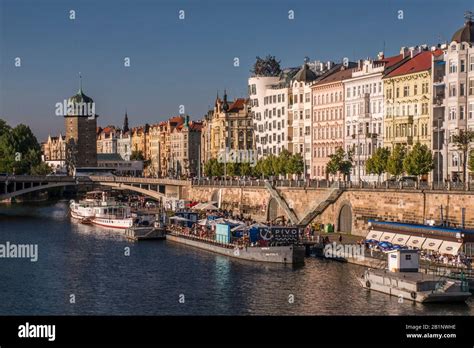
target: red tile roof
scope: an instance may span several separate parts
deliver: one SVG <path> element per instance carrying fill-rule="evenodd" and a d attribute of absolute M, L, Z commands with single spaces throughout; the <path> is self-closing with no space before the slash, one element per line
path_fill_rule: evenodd
<path fill-rule="evenodd" d="M 228 112 L 237 112 L 243 109 L 244 109 L 247 99 L 243 98 L 239 98 L 235 100 L 230 104 Z"/>
<path fill-rule="evenodd" d="M 204 123 L 195 121 L 190 123 L 190 129 L 196 131 L 201 131 L 203 126 L 203 124 Z"/>
<path fill-rule="evenodd" d="M 376 61 L 377 62 L 384 62 L 385 64 L 385 68 L 388 68 L 399 62 L 404 59 L 403 54 L 399 54 L 399 55 L 384 58 Z"/>
<path fill-rule="evenodd" d="M 432 53 L 429 51 L 423 51 L 407 61 L 400 66 L 389 73 L 383 78 L 388 78 L 398 76 L 415 73 L 431 69 L 432 61 Z"/>
<path fill-rule="evenodd" d="M 168 122 L 173 123 L 177 123 L 179 124 L 184 123 L 184 117 L 182 116 L 173 116 L 175 117 L 171 117 L 168 121 Z"/>
<path fill-rule="evenodd" d="M 345 68 L 345 69 L 335 72 L 324 78 L 318 82 L 317 81 L 316 86 L 322 85 L 330 83 L 338 82 L 352 77 L 352 69 L 350 68 Z"/>
<path fill-rule="evenodd" d="M 436 57 L 441 55 L 445 52 L 444 51 L 440 49 L 435 49 L 437 50 L 432 51 L 433 56 L 437 56 Z"/>

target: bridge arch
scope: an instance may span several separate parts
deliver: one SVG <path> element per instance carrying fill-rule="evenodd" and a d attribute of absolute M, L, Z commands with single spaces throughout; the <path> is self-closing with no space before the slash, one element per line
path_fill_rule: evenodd
<path fill-rule="evenodd" d="M 216 202 L 216 206 L 218 205 L 219 201 L 219 192 L 220 190 L 218 189 L 213 191 L 211 197 L 211 201 Z"/>
<path fill-rule="evenodd" d="M 140 193 L 149 197 L 157 200 L 161 200 L 162 198 L 166 198 L 166 195 L 162 193 L 156 191 L 152 191 L 144 188 L 136 187 L 131 185 L 127 185 L 122 183 L 102 182 L 98 182 L 97 184 L 114 188 L 120 190 L 128 190 Z"/>
<path fill-rule="evenodd" d="M 266 215 L 267 217 L 267 221 L 271 221 L 275 220 L 278 216 L 278 211 L 279 205 L 276 199 L 272 197 L 269 201 L 267 206 L 267 210 Z"/>
<path fill-rule="evenodd" d="M 0 201 L 13 198 L 21 195 L 33 192 L 45 190 L 52 188 L 59 187 L 74 186 L 78 184 L 79 183 L 71 182 L 60 182 L 56 183 L 52 183 L 34 186 L 23 189 L 18 190 L 11 192 L 0 194 Z"/>
<path fill-rule="evenodd" d="M 337 232 L 352 233 L 353 217 L 353 213 L 351 204 L 347 201 L 346 201 L 341 204 L 337 217 L 337 224 L 336 228 Z"/>

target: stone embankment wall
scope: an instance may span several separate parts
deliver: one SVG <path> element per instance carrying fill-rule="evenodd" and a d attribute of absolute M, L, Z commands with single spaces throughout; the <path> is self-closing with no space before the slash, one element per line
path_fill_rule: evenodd
<path fill-rule="evenodd" d="M 474 192 L 417 191 L 353 189 L 346 189 L 334 203 L 328 206 L 324 212 L 314 219 L 314 223 L 330 223 L 335 224 L 336 232 L 339 228 L 341 211 L 345 205 L 351 209 L 343 209 L 350 212 L 352 223 L 351 231 L 343 231 L 358 235 L 366 235 L 368 219 L 416 223 L 423 223 L 427 220 L 433 219 L 438 224 L 441 219 L 441 206 L 444 218 L 453 226 L 460 226 L 462 221 L 462 208 L 465 208 L 465 227 L 474 229 Z M 221 207 L 246 214 L 251 214 L 256 220 L 265 221 L 270 211 L 274 209 L 273 216 L 278 216 L 286 214 L 271 197 L 269 192 L 263 187 L 239 187 L 225 188 L 197 186 L 187 186 L 183 191 L 183 198 L 198 201 L 206 201 L 213 200 L 221 202 Z M 301 221 L 310 209 L 315 207 L 327 197 L 330 192 L 328 189 L 316 188 L 278 188 L 277 191 Z"/>

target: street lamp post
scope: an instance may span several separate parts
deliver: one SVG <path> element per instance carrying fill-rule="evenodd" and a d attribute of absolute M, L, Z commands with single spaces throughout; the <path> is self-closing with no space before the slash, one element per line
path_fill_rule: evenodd
<path fill-rule="evenodd" d="M 440 179 L 440 150 L 441 152 L 440 145 L 440 119 L 438 116 L 437 123 L 437 181 L 438 187 L 439 189 Z"/>
<path fill-rule="evenodd" d="M 358 179 L 359 184 L 361 180 L 360 169 L 360 157 L 361 153 L 360 148 L 360 133 L 361 129 L 360 128 L 360 124 L 358 124 L 357 127 L 358 127 L 357 132 L 357 149 L 358 159 L 357 161 Z"/>

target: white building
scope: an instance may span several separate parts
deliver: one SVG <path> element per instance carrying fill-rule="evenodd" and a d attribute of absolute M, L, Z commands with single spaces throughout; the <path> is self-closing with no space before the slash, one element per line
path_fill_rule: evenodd
<path fill-rule="evenodd" d="M 378 177 L 374 175 L 367 174 L 365 166 L 366 161 L 375 151 L 379 147 L 383 146 L 383 115 L 384 93 L 382 77 L 385 68 L 385 64 L 383 61 L 367 59 L 358 61 L 358 66 L 352 70 L 352 77 L 343 81 L 345 94 L 345 127 L 344 131 L 345 135 L 344 143 L 347 151 L 353 148 L 354 164 L 351 180 L 356 181 L 376 181 Z"/>
<path fill-rule="evenodd" d="M 453 135 L 457 134 L 461 131 L 474 130 L 474 32 L 473 17 L 472 13 L 466 13 L 466 20 L 464 26 L 455 32 L 450 42 L 444 51 L 444 56 L 446 69 L 445 82 L 445 113 L 447 137 L 446 141 L 447 145 L 447 154 L 445 153 L 447 160 L 447 167 L 444 173 L 444 178 L 450 180 L 463 180 L 463 165 L 464 161 L 463 154 L 457 148 L 456 144 L 452 142 Z"/>
<path fill-rule="evenodd" d="M 125 131 L 120 131 L 117 136 L 117 153 L 126 161 L 130 160 L 131 155 L 132 151 L 132 139 L 130 131 L 124 132 Z"/>
<path fill-rule="evenodd" d="M 300 146 L 306 138 L 310 140 L 311 134 L 310 128 L 309 137 L 305 136 L 304 131 L 307 123 L 311 127 L 311 90 L 303 80 L 307 80 L 308 84 L 327 70 L 328 64 L 317 62 L 307 63 L 301 68 L 289 68 L 283 69 L 280 76 L 251 76 L 248 81 L 250 103 L 254 127 L 257 157 L 260 158 L 272 154 L 278 155 L 284 148 L 293 153 L 296 148 L 300 153 Z M 298 142 L 296 147 L 293 142 L 293 134 L 288 133 L 293 131 L 293 119 L 289 119 L 288 114 L 290 106 L 293 107 L 289 96 L 294 94 L 303 95 L 303 103 L 298 99 L 297 107 L 298 115 Z M 304 113 L 307 108 L 310 113 L 308 121 L 303 115 L 303 122 L 299 122 L 299 117 L 300 107 Z M 301 81 L 294 86 L 294 77 L 299 73 Z M 300 123 L 303 128 L 303 135 L 299 137 L 299 131 Z M 311 158 L 311 150 L 307 155 L 309 165 Z M 306 93 L 309 93 L 309 102 L 306 101 Z"/>
<path fill-rule="evenodd" d="M 288 148 L 287 128 L 288 120 L 287 114 L 288 110 L 288 88 L 284 82 L 278 77 L 257 76 L 249 78 L 249 94 L 255 137 L 257 159 L 272 154 L 279 154 L 281 150 Z"/>
<path fill-rule="evenodd" d="M 290 100 L 288 108 L 288 131 L 289 151 L 293 153 L 299 153 L 303 158 L 305 166 L 305 175 L 310 177 L 312 165 L 311 161 L 312 157 L 311 151 L 312 149 L 312 103 L 311 86 L 313 82 L 317 80 L 318 75 L 310 69 L 308 65 L 305 63 L 291 81 Z"/>

